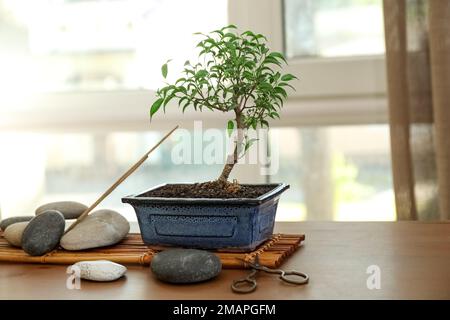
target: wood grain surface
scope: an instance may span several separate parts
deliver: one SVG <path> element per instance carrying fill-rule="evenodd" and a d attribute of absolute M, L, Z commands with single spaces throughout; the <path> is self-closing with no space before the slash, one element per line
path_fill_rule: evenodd
<path fill-rule="evenodd" d="M 161 282 L 154 278 L 148 267 L 140 266 L 129 266 L 126 277 L 112 283 L 99 283 L 82 281 L 80 290 L 67 290 L 66 285 L 66 266 L 6 263 L 0 263 L 0 299 L 450 299 L 450 223 L 394 222 L 301 222 L 297 223 L 277 223 L 275 232 L 291 234 L 304 233 L 306 238 L 303 246 L 283 265 L 283 269 L 297 269 L 310 275 L 310 284 L 298 287 L 281 283 L 276 276 L 263 274 L 258 275 L 258 288 L 254 293 L 246 295 L 238 295 L 231 292 L 230 287 L 231 281 L 247 274 L 248 270 L 225 270 L 215 279 L 208 282 L 190 285 L 172 285 Z M 381 289 L 369 290 L 366 285 L 368 275 L 367 268 L 372 265 L 378 265 L 381 271 Z"/>

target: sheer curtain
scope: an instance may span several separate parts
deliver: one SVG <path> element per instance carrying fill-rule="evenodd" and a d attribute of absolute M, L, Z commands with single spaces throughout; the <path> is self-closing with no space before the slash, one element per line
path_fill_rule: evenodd
<path fill-rule="evenodd" d="M 392 160 L 397 216 L 399 220 L 443 220 L 450 219 L 450 0 L 384 0 L 384 13 L 390 124 Z"/>

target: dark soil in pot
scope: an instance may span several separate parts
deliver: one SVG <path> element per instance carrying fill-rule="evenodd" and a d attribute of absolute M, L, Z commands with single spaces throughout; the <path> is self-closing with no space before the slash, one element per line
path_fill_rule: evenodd
<path fill-rule="evenodd" d="M 199 183 L 189 184 L 168 184 L 156 189 L 141 195 L 143 197 L 181 198 L 223 198 L 227 199 L 234 198 L 247 198 L 254 199 L 272 190 L 275 186 L 271 185 L 240 185 L 236 183 L 226 183 L 226 184 L 216 181 Z"/>

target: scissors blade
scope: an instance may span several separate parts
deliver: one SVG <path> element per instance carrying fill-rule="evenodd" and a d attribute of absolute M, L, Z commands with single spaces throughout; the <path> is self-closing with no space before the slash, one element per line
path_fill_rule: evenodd
<path fill-rule="evenodd" d="M 254 260 L 253 262 L 246 260 L 242 258 L 237 257 L 234 259 L 236 259 L 243 262 L 245 264 L 255 269 L 257 269 L 261 267 L 259 264 L 259 260 L 258 255 Z"/>

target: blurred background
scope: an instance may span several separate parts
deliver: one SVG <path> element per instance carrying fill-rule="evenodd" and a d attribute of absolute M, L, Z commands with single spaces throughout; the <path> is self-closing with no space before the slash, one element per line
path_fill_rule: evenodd
<path fill-rule="evenodd" d="M 196 56 L 194 31 L 208 32 L 233 22 L 243 31 L 249 29 L 267 35 L 271 49 L 286 53 L 289 63 L 286 71 L 298 75 L 297 91 L 290 96 L 279 120 L 271 122 L 271 138 L 279 147 L 279 172 L 271 176 L 261 176 L 257 165 L 240 165 L 232 175 L 241 182 L 286 182 L 292 187 L 282 196 L 277 218 L 281 221 L 318 220 L 345 220 L 364 221 L 396 219 L 391 164 L 386 81 L 382 0 L 53 0 L 0 0 L 0 205 L 2 218 L 17 215 L 30 215 L 38 205 L 51 201 L 72 200 L 90 204 L 175 124 L 192 130 L 194 120 L 203 120 L 203 127 L 225 128 L 226 118 L 210 113 L 180 112 L 175 105 L 170 106 L 166 115 L 158 115 L 150 125 L 148 112 L 155 90 L 163 84 L 159 68 L 168 59 L 173 59 L 169 72 L 169 80 L 176 78 L 185 60 Z M 121 196 L 137 193 L 164 182 L 197 182 L 217 178 L 221 165 L 174 165 L 171 160 L 171 148 L 176 142 L 173 138 L 157 150 L 145 164 L 100 205 L 114 209 L 136 221 L 132 208 L 121 203 Z"/>

